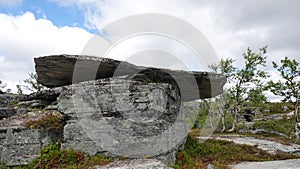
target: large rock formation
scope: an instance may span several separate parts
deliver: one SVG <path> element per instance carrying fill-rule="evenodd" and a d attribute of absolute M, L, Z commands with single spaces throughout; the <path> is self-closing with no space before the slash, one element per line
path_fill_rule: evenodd
<path fill-rule="evenodd" d="M 182 100 L 189 101 L 201 98 L 201 99 L 213 97 L 220 94 L 226 79 L 225 77 L 215 74 L 204 72 L 197 72 L 177 71 L 173 70 L 152 68 L 139 66 L 136 66 L 127 62 L 123 62 L 107 58 L 76 55 L 53 55 L 55 56 L 50 56 L 35 58 L 36 68 L 38 75 L 38 81 L 44 85 L 51 88 L 54 87 L 62 86 L 85 81 L 107 78 L 121 76 L 125 76 L 129 79 L 142 81 L 150 83 L 166 83 L 181 87 Z"/>
<path fill-rule="evenodd" d="M 203 72 L 192 72 L 143 67 L 111 59 L 97 57 L 85 56 L 55 55 L 57 56 L 40 57 L 35 59 L 37 73 L 39 82 L 48 87 L 58 87 L 62 86 L 58 100 L 58 110 L 67 116 L 68 121 L 64 129 L 64 137 L 63 148 L 72 147 L 77 150 L 85 151 L 94 154 L 98 152 L 105 152 L 113 156 L 124 156 L 128 158 L 154 157 L 162 160 L 166 163 L 175 163 L 175 153 L 185 142 L 186 136 L 189 129 L 191 127 L 199 109 L 199 104 L 193 100 L 212 97 L 220 94 L 226 79 L 220 75 Z"/>
<path fill-rule="evenodd" d="M 23 113 L 25 118 L 30 118 L 33 108 L 43 108 L 48 111 L 59 112 L 64 115 L 65 123 L 63 133 L 62 148 L 71 148 L 93 154 L 100 152 L 111 156 L 124 157 L 131 159 L 148 157 L 157 158 L 166 164 L 175 163 L 175 154 L 178 149 L 183 148 L 189 128 L 192 126 L 200 106 L 196 99 L 213 97 L 220 94 L 225 81 L 225 77 L 215 74 L 200 72 L 191 72 L 142 67 L 136 66 L 126 62 L 122 62 L 110 59 L 87 56 L 58 55 L 38 58 L 35 59 L 38 78 L 40 82 L 51 89 L 24 96 L 5 94 L 0 94 L 0 132 L 0 148 L 1 160 L 11 166 L 28 164 L 38 153 L 38 149 L 47 144 L 50 138 L 38 129 L 24 129 L 20 124 L 25 120 L 21 118 Z"/>
<path fill-rule="evenodd" d="M 124 156 L 130 158 L 139 158 L 147 156 L 152 157 L 156 157 L 167 163 L 175 163 L 175 153 L 178 149 L 185 141 L 187 133 L 193 123 L 199 109 L 198 102 L 181 103 L 180 97 L 178 89 L 169 84 L 163 83 L 148 83 L 127 80 L 121 77 L 86 82 L 83 82 L 66 87 L 60 95 L 58 99 L 58 103 L 59 111 L 65 114 L 68 118 L 64 131 L 64 140 L 63 147 L 72 147 L 77 150 L 85 151 L 94 154 L 98 152 L 108 152 L 113 155 Z"/>

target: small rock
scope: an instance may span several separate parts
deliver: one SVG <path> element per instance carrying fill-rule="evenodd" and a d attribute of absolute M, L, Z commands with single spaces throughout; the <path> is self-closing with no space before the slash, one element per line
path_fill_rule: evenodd
<path fill-rule="evenodd" d="M 46 107 L 45 110 L 58 110 L 58 105 L 50 105 Z"/>
<path fill-rule="evenodd" d="M 27 113 L 29 111 L 25 108 L 20 108 L 18 109 L 17 110 L 17 114 L 22 115 Z"/>
<path fill-rule="evenodd" d="M 155 159 L 135 159 L 133 160 L 117 161 L 104 166 L 96 166 L 92 168 L 101 169 L 172 169 L 168 167 L 160 161 Z"/>
<path fill-rule="evenodd" d="M 17 106 L 22 107 L 30 107 L 31 105 L 39 103 L 39 101 L 37 100 L 33 100 L 29 101 L 23 101 L 18 103 Z"/>
<path fill-rule="evenodd" d="M 207 169 L 216 169 L 212 164 L 208 164 Z"/>

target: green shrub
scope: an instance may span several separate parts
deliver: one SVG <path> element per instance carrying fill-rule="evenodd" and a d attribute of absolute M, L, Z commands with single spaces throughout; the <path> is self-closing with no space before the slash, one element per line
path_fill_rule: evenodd
<path fill-rule="evenodd" d="M 223 169 L 227 169 L 229 164 L 246 161 L 257 161 L 274 160 L 294 158 L 297 156 L 286 153 L 281 153 L 277 155 L 273 155 L 269 154 L 265 151 L 248 145 L 241 145 L 228 141 L 220 140 L 216 140 L 210 139 L 203 143 L 199 143 L 196 139 L 189 137 L 187 141 L 183 150 L 178 152 L 176 156 L 177 160 L 175 165 L 170 166 L 176 168 L 206 168 L 207 164 L 212 164 L 219 168 Z"/>
<path fill-rule="evenodd" d="M 286 113 L 288 111 L 292 111 L 292 107 L 294 107 L 289 103 L 267 103 L 265 107 L 269 109 L 270 111 L 270 113 Z M 284 109 L 285 106 L 289 109 L 285 111 Z"/>
<path fill-rule="evenodd" d="M 9 167 L 6 167 L 6 164 L 4 162 L 0 162 L 0 169 L 9 169 Z"/>
<path fill-rule="evenodd" d="M 259 129 L 263 129 L 271 131 L 278 132 L 284 134 L 288 136 L 294 131 L 294 118 L 290 118 L 292 119 L 284 119 L 273 121 L 275 120 L 259 121 L 258 121 L 253 124 L 253 128 Z"/>
<path fill-rule="evenodd" d="M 23 123 L 24 126 L 28 128 L 36 128 L 41 129 L 53 136 L 61 136 L 63 132 L 63 129 L 65 124 L 63 116 L 48 112 L 44 112 L 46 113 L 40 117 L 41 118 L 28 120 Z"/>
<path fill-rule="evenodd" d="M 61 150 L 60 148 L 60 144 L 58 143 L 52 143 L 47 147 L 43 148 L 40 153 L 40 157 L 37 158 L 28 165 L 19 168 L 24 169 L 30 169 L 35 168 L 33 169 L 64 168 L 86 168 L 91 167 L 97 165 L 103 165 L 107 164 L 113 160 L 111 159 L 106 157 L 98 154 L 92 157 L 85 153 L 80 152 L 76 151 L 71 148 L 66 150 Z"/>
<path fill-rule="evenodd" d="M 204 110 L 200 110 L 195 121 L 193 128 L 201 128 L 203 127 L 208 116 L 208 109 L 202 109 Z"/>

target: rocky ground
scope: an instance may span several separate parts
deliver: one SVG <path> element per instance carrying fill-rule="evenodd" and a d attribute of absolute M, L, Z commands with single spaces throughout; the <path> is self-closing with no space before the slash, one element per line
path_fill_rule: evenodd
<path fill-rule="evenodd" d="M 197 138 L 206 140 L 209 139 L 224 140 L 231 141 L 237 144 L 244 144 L 256 147 L 266 151 L 271 154 L 275 154 L 281 152 L 282 152 L 299 155 L 300 153 L 300 145 L 296 144 L 292 144 L 288 145 L 282 144 L 276 141 L 272 141 L 265 139 L 260 139 L 252 137 L 245 136 L 239 135 L 235 135 L 229 134 L 231 135 L 215 135 L 211 137 L 199 137 Z M 293 159 L 289 160 L 268 161 L 264 162 L 244 162 L 237 164 L 229 166 L 234 169 L 288 169 L 299 169 L 300 167 L 300 159 Z"/>
<path fill-rule="evenodd" d="M 168 167 L 160 161 L 155 159 L 135 159 L 133 160 L 117 161 L 104 166 L 95 166 L 95 169 L 172 169 Z"/>
<path fill-rule="evenodd" d="M 244 144 L 256 147 L 266 151 L 271 154 L 276 154 L 276 152 L 283 152 L 300 155 L 300 145 L 296 144 L 285 145 L 278 142 L 268 140 L 264 139 L 259 139 L 251 137 L 236 135 L 220 135 L 215 137 L 214 138 L 214 139 L 232 141 L 237 144 Z"/>
<path fill-rule="evenodd" d="M 293 159 L 289 160 L 282 160 L 276 161 L 258 162 L 245 162 L 235 165 L 230 166 L 234 169 L 299 169 L 300 167 L 300 159 Z"/>

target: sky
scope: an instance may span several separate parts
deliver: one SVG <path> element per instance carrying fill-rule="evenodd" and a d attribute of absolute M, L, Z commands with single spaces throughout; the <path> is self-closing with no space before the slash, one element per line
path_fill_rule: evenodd
<path fill-rule="evenodd" d="M 109 41 L 101 29 L 125 17 L 140 14 L 151 13 L 166 14 L 180 19 L 197 28 L 208 40 L 215 50 L 219 59 L 231 57 L 236 60 L 237 65 L 243 65 L 242 54 L 249 47 L 256 51 L 263 46 L 268 45 L 268 65 L 266 69 L 270 74 L 272 79 L 278 79 L 279 75 L 272 69 L 271 61 L 277 62 L 285 56 L 300 61 L 300 0 L 266 0 L 262 1 L 256 0 L 251 1 L 231 0 L 222 1 L 212 0 L 208 1 L 200 0 L 0 0 L 0 79 L 14 90 L 16 85 L 21 83 L 27 77 L 29 72 L 34 72 L 34 65 L 33 58 L 53 54 L 81 54 L 89 40 L 97 34 Z M 189 54 L 187 50 L 175 41 L 167 40 L 163 37 L 153 36 L 128 38 L 127 41 L 115 48 L 108 57 L 121 60 L 127 60 L 136 64 L 148 63 L 154 65 L 158 64 L 168 68 L 179 69 L 202 69 L 192 64 L 194 60 L 184 56 Z M 176 51 L 179 59 L 185 64 L 172 63 L 167 59 L 161 59 L 171 57 L 169 52 L 160 52 L 162 55 L 160 59 L 150 57 L 158 54 L 156 50 L 149 52 L 137 52 L 138 48 L 146 49 L 159 47 L 166 51 Z M 276 99 L 273 95 L 267 94 L 272 99 Z M 181 31 L 183 36 L 189 32 Z M 144 25 L 133 25 L 138 28 Z"/>

